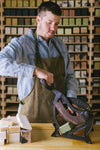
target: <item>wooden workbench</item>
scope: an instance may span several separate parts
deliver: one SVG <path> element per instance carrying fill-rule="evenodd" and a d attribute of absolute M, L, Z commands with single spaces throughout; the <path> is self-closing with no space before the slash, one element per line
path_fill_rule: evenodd
<path fill-rule="evenodd" d="M 32 143 L 22 144 L 21 143 L 7 144 L 3 146 L 0 146 L 0 150 L 100 150 L 100 125 L 94 125 L 94 131 L 91 132 L 90 135 L 91 140 L 93 144 L 87 144 L 86 142 L 78 140 L 72 139 L 61 137 L 51 137 L 52 132 L 53 134 L 54 128 L 52 124 L 44 124 L 34 123 L 36 124 L 32 124 Z"/>

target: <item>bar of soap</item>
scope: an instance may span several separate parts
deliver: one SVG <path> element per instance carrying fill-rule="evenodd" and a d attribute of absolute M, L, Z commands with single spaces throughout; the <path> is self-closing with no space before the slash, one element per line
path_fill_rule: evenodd
<path fill-rule="evenodd" d="M 0 126 L 6 126 L 4 125 L 8 126 L 12 126 L 14 124 L 13 121 L 0 120 Z"/>
<path fill-rule="evenodd" d="M 75 125 L 69 122 L 68 122 L 63 125 L 59 127 L 59 129 L 61 132 L 63 134 L 69 131 L 73 128 L 75 127 Z"/>
<path fill-rule="evenodd" d="M 21 114 L 17 114 L 17 116 L 16 114 L 17 120 L 20 125 L 20 127 L 28 130 L 32 130 L 32 128 L 26 116 Z"/>
<path fill-rule="evenodd" d="M 20 132 L 20 126 L 18 125 L 14 126 L 10 126 L 9 129 L 9 133 L 16 133 Z"/>
<path fill-rule="evenodd" d="M 18 133 L 12 133 L 8 134 L 8 143 L 20 143 L 20 132 Z"/>
<path fill-rule="evenodd" d="M 21 130 L 20 135 L 20 142 L 23 143 L 31 143 L 31 131 L 29 130 Z"/>

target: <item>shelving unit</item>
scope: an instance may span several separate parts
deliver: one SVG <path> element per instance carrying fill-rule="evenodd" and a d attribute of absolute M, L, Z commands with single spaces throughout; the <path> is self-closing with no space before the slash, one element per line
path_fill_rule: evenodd
<path fill-rule="evenodd" d="M 92 110 L 93 112 L 97 112 L 96 120 L 100 120 L 100 1 L 95 1 L 94 5 L 93 18 L 93 37 L 94 37 L 92 41 L 93 43 L 92 54 L 93 52 L 92 63 L 93 61 L 92 66 L 92 95 L 91 100 Z"/>
<path fill-rule="evenodd" d="M 79 92 L 78 97 L 88 102 L 90 105 L 93 112 L 97 112 L 96 120 L 100 120 L 100 64 L 100 59 L 99 61 L 100 53 L 100 41 L 96 36 L 100 37 L 100 16 L 98 12 L 97 14 L 97 9 L 100 10 L 100 4 L 99 0 L 68 0 L 64 1 L 58 0 L 51 0 L 59 4 L 62 10 L 62 14 L 59 26 L 57 31 L 56 36 L 62 39 L 66 46 L 69 52 L 70 57 L 73 69 L 74 69 L 76 78 L 78 82 Z M 17 37 L 27 33 L 30 28 L 36 27 L 36 20 L 35 22 L 36 14 L 36 10 L 42 1 L 43 0 L 1 0 L 0 5 L 0 15 L 1 13 L 0 20 L 1 20 L 0 25 L 1 25 L 0 30 L 0 49 L 1 49 L 10 42 L 13 37 Z M 0 109 L 1 117 L 8 116 L 6 115 L 16 114 L 18 106 L 17 98 L 18 98 L 16 87 L 17 79 L 8 77 L 0 77 Z M 95 81 L 99 80 L 99 84 L 95 86 Z M 98 64 L 98 68 L 96 68 L 96 64 Z"/>

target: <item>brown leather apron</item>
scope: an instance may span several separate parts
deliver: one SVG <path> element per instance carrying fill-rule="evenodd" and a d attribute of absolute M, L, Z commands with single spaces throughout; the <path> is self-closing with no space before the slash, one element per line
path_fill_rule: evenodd
<path fill-rule="evenodd" d="M 43 123 L 45 123 L 52 122 L 53 112 L 53 100 L 55 96 L 53 92 L 45 88 L 44 85 L 41 84 L 40 79 L 39 80 L 36 76 L 33 89 L 29 95 L 21 101 L 22 107 L 21 106 L 21 111 L 20 113 L 27 116 L 30 122 Z M 54 85 L 55 89 L 56 89 L 64 93 L 65 95 L 65 69 L 64 60 L 59 50 L 55 44 L 54 42 L 54 44 L 60 55 L 58 57 L 48 58 L 40 58 L 40 53 L 39 55 L 37 40 L 35 36 L 36 42 L 36 66 L 37 66 L 54 74 Z"/>

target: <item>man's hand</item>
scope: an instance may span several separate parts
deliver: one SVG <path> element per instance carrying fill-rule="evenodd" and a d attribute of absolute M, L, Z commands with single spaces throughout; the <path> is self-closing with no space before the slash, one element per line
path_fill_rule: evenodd
<path fill-rule="evenodd" d="M 71 112 L 69 113 L 73 115 L 74 113 L 74 111 L 69 107 L 68 106 L 68 111 Z M 76 116 L 79 116 L 79 113 L 75 112 Z M 79 107 L 73 104 L 74 107 L 79 108 Z"/>
<path fill-rule="evenodd" d="M 53 73 L 51 73 L 38 67 L 36 67 L 34 71 L 34 74 L 37 78 L 41 79 L 45 79 L 48 85 L 50 86 L 50 84 L 54 82 L 53 77 L 54 77 Z"/>

